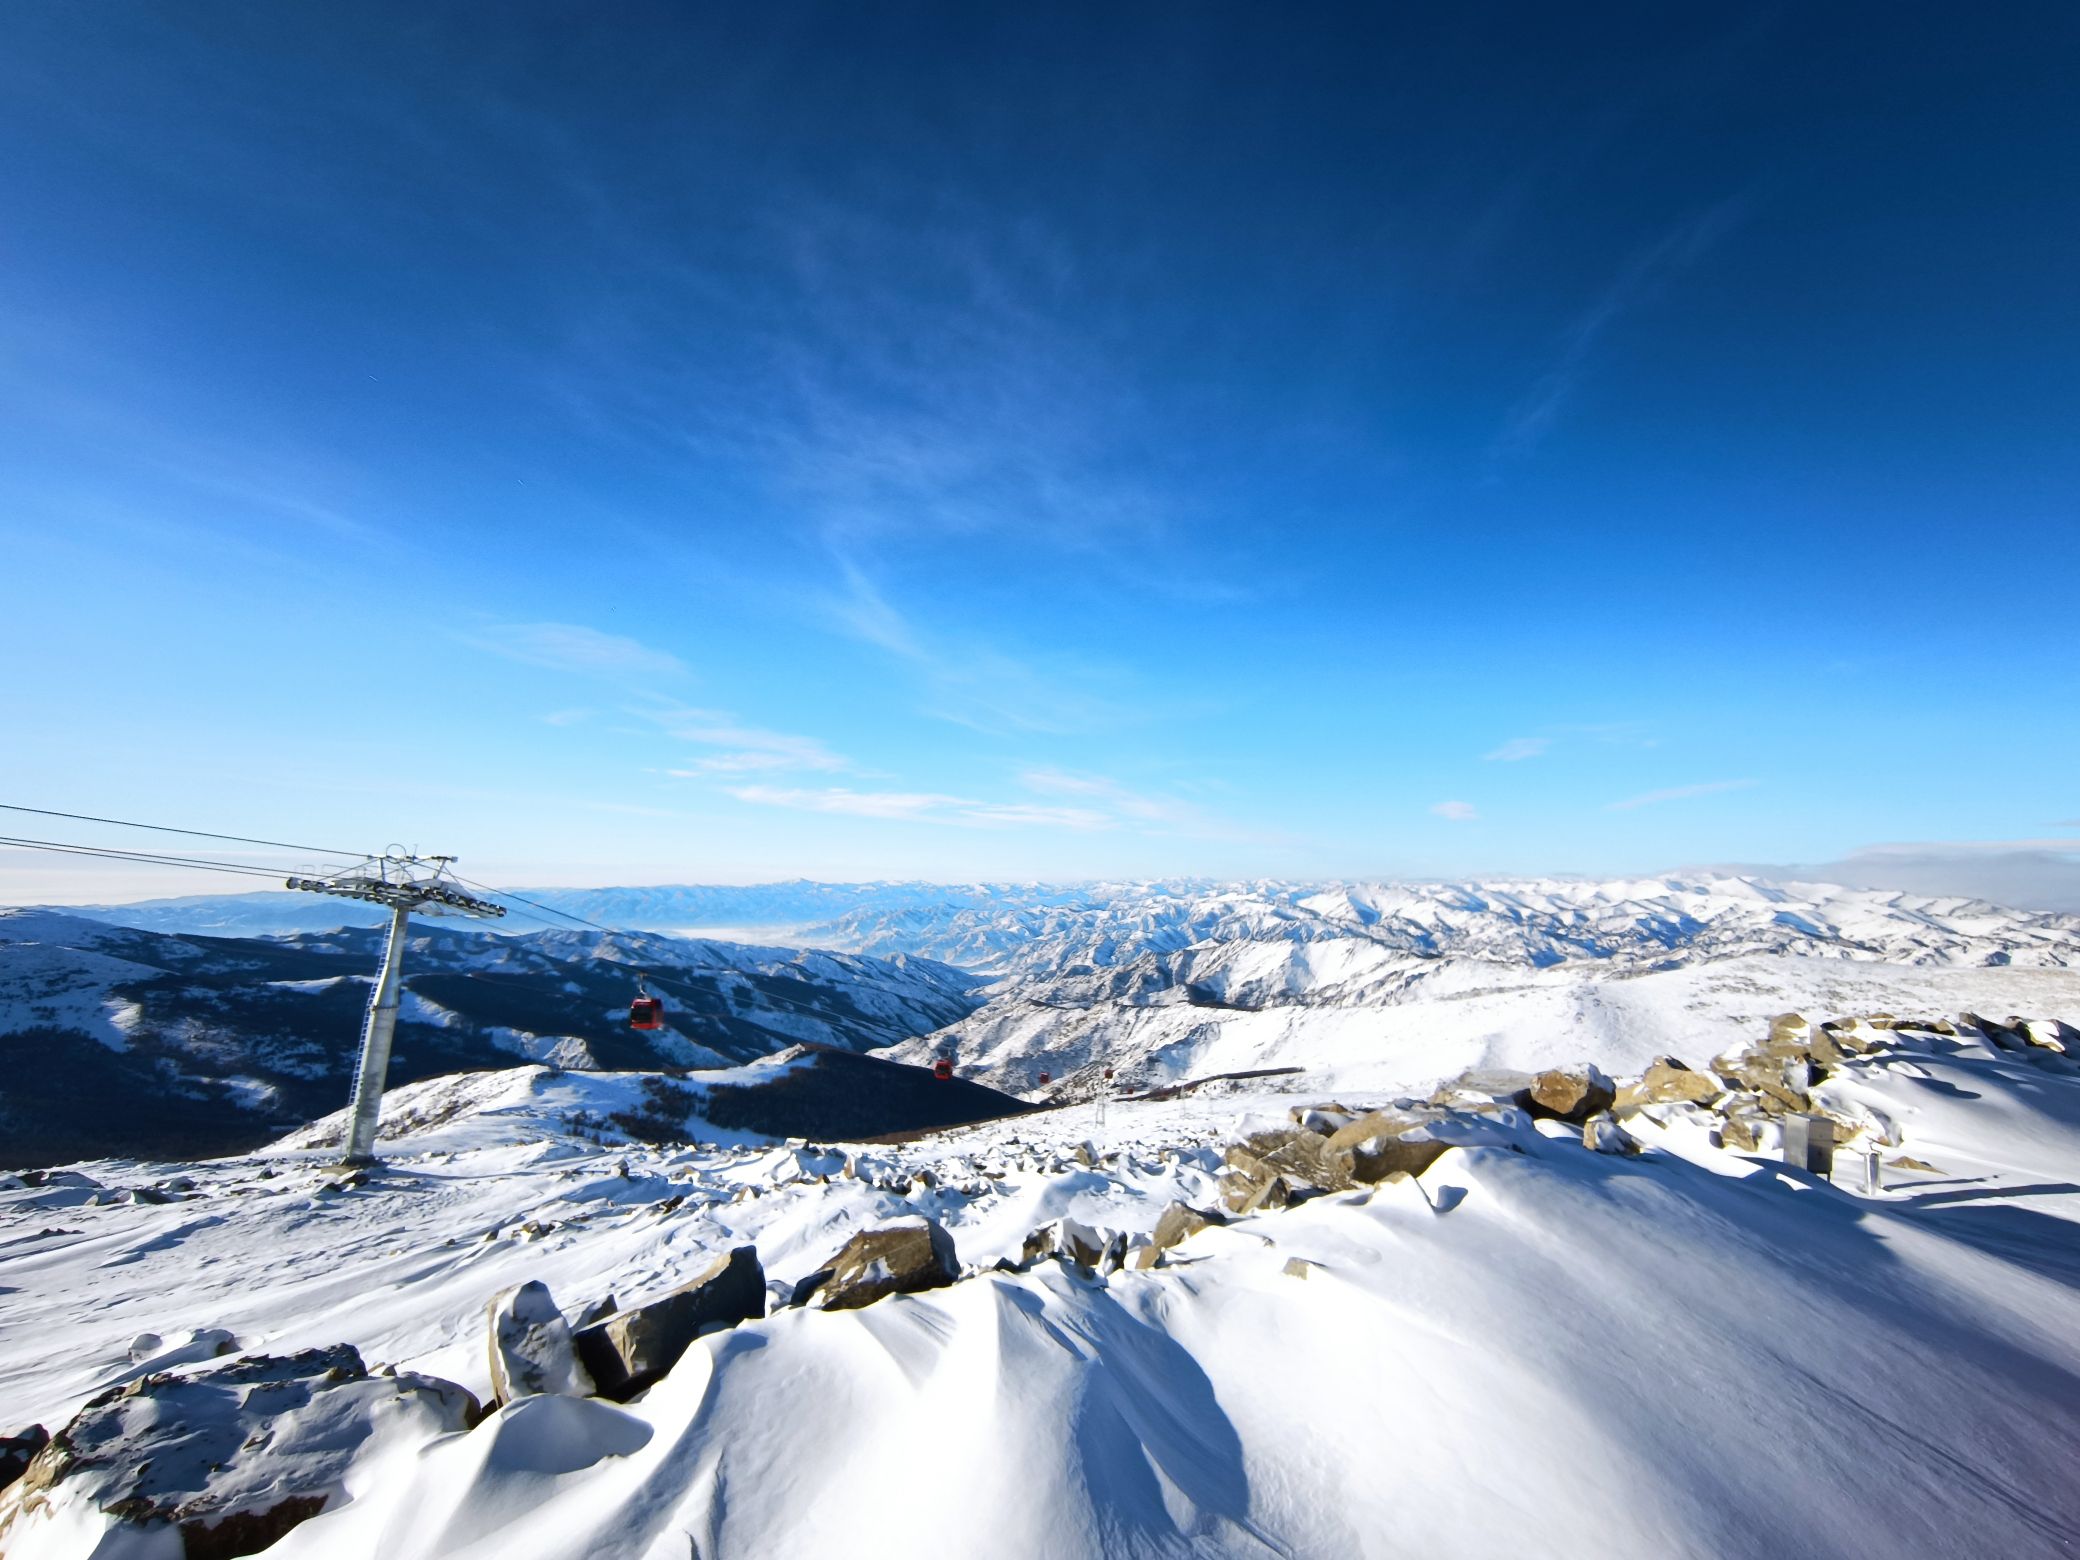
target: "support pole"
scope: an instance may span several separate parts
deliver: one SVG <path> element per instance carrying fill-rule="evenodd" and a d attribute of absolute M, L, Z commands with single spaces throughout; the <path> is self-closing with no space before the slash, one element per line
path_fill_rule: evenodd
<path fill-rule="evenodd" d="M 351 1109 L 349 1137 L 343 1162 L 350 1165 L 373 1164 L 382 1097 L 400 1001 L 400 989 L 409 907 L 401 903 L 394 905 L 384 961 L 368 1007 Z"/>

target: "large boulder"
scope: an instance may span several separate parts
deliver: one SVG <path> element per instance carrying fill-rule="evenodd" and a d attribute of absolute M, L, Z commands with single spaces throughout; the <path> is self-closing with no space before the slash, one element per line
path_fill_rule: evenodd
<path fill-rule="evenodd" d="M 70 1543 L 91 1532 L 129 1528 L 135 1535 L 124 1553 L 171 1529 L 173 1551 L 193 1560 L 216 1560 L 258 1552 L 344 1495 L 349 1475 L 364 1454 L 464 1430 L 476 1421 L 479 1407 L 469 1392 L 453 1383 L 412 1373 L 369 1374 L 354 1347 L 342 1345 L 288 1356 L 254 1356 L 177 1375 L 153 1374 L 98 1394 L 33 1456 L 24 1475 L 0 1496 L 0 1551 L 33 1550 L 41 1536 L 63 1534 Z"/>
<path fill-rule="evenodd" d="M 858 1233 L 845 1243 L 827 1264 L 819 1281 L 803 1299 L 820 1310 L 860 1309 L 890 1295 L 915 1293 L 952 1284 L 960 1274 L 953 1238 L 937 1220 L 924 1218 Z"/>
<path fill-rule="evenodd" d="M 1203 1229 L 1228 1222 L 1218 1210 L 1200 1208 L 1181 1202 L 1172 1202 L 1158 1219 L 1149 1243 L 1133 1252 L 1132 1265 L 1138 1268 L 1152 1268 L 1162 1261 L 1164 1253 Z"/>
<path fill-rule="evenodd" d="M 1712 1074 L 1693 1070 L 1677 1059 L 1665 1056 L 1654 1059 L 1637 1082 L 1625 1085 L 1617 1091 L 1616 1106 L 1623 1110 L 1650 1104 L 1688 1103 L 1709 1104 L 1726 1092 Z"/>
<path fill-rule="evenodd" d="M 754 1246 L 743 1246 L 715 1262 L 692 1281 L 647 1304 L 615 1312 L 607 1320 L 577 1332 L 572 1339 L 577 1359 L 600 1395 L 623 1402 L 664 1377 L 700 1335 L 766 1315 L 765 1277 Z"/>
<path fill-rule="evenodd" d="M 488 1334 L 493 1397 L 501 1402 L 511 1402 L 521 1397 L 545 1394 L 588 1395 L 593 1385 L 577 1362 L 571 1331 L 545 1284 L 531 1281 L 496 1294 L 488 1305 Z"/>
<path fill-rule="evenodd" d="M 1221 1199 L 1227 1212 L 1238 1217 L 1264 1209 L 1285 1207 L 1292 1199 L 1293 1188 L 1276 1168 L 1240 1144 L 1227 1150 L 1221 1177 Z"/>
<path fill-rule="evenodd" d="M 1548 1070 L 1535 1075 L 1526 1092 L 1526 1103 L 1532 1114 L 1578 1124 L 1610 1108 L 1615 1103 L 1616 1091 L 1609 1078 L 1592 1064 L 1573 1068 Z"/>
<path fill-rule="evenodd" d="M 1346 1125 L 1328 1139 L 1330 1150 L 1349 1157 L 1353 1180 L 1368 1184 L 1377 1183 L 1396 1173 L 1419 1175 L 1449 1146 L 1431 1138 L 1409 1136 L 1427 1125 L 1429 1118 L 1376 1111 Z"/>
<path fill-rule="evenodd" d="M 1244 1147 L 1288 1180 L 1326 1192 L 1346 1190 L 1356 1184 L 1352 1156 L 1345 1150 L 1332 1146 L 1331 1139 L 1318 1131 L 1302 1130 L 1277 1130 L 1247 1138 Z"/>

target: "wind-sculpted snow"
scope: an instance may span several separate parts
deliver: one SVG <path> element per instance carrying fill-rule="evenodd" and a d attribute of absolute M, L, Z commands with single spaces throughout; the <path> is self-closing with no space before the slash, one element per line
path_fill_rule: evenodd
<path fill-rule="evenodd" d="M 787 1308 L 697 1340 L 659 1384 L 625 1405 L 558 1395 L 520 1398 L 459 1433 L 399 1417 L 355 1449 L 338 1493 L 266 1552 L 271 1556 L 413 1560 L 787 1560 L 828 1555 L 1070 1560 L 1104 1556 L 1807 1557 L 2061 1556 L 2080 1521 L 2069 1456 L 2080 1435 L 2080 1234 L 2068 1189 L 2080 1181 L 2080 1071 L 2055 1049 L 1891 1032 L 1882 1048 L 1844 1060 L 1814 1099 L 1886 1139 L 1887 1184 L 1868 1193 L 1852 1165 L 1830 1180 L 1715 1146 L 1698 1106 L 1648 1106 L 1625 1122 L 1637 1156 L 1588 1151 L 1580 1129 L 1502 1109 L 1456 1121 L 1422 1173 L 1204 1227 L 1145 1269 L 1022 1260 L 1030 1232 L 1055 1219 L 1144 1241 L 1172 1200 L 1213 1207 L 1221 1147 L 1302 1107 L 1391 1105 L 1299 1078 L 1285 1094 L 1222 1092 L 1054 1111 L 893 1147 L 754 1142 L 667 1150 L 572 1135 L 573 1090 L 609 1090 L 610 1080 L 515 1070 L 389 1142 L 389 1167 L 358 1187 L 299 1150 L 195 1166 L 84 1165 L 104 1187 L 163 1185 L 170 1203 L 53 1201 L 83 1186 L 1 1188 L 0 1404 L 56 1430 L 97 1390 L 138 1370 L 135 1347 L 213 1327 L 275 1358 L 351 1344 L 365 1361 L 489 1391 L 484 1302 L 535 1279 L 572 1315 L 614 1294 L 625 1308 L 662 1294 L 736 1247 L 755 1244 L 777 1303 L 856 1232 L 927 1214 L 950 1230 L 964 1274 L 954 1285 L 845 1312 Z M 7 1534 L 9 1558 L 86 1555 L 119 1518 L 63 1496 Z M 258 1437 L 225 1470 L 243 1489 L 264 1481 L 271 1453 Z"/>

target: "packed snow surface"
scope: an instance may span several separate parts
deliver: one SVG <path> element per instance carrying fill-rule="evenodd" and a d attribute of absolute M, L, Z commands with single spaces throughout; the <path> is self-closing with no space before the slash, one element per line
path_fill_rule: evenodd
<path fill-rule="evenodd" d="M 1848 1062 L 1820 1089 L 1829 1110 L 1882 1131 L 1911 1160 L 1873 1193 L 1846 1167 L 1832 1180 L 1714 1147 L 1687 1107 L 1633 1117 L 1639 1157 L 1588 1152 L 1579 1132 L 1509 1110 L 1453 1123 L 1450 1148 L 1422 1174 L 1201 1230 L 1151 1271 L 993 1270 L 1052 1218 L 1144 1236 L 1172 1200 L 1211 1205 L 1222 1147 L 1332 1095 L 1313 1077 L 1209 1086 L 1174 1100 L 1081 1105 L 893 1146 L 748 1143 L 677 1148 L 591 1142 L 575 1128 L 635 1081 L 527 1068 L 417 1084 L 392 1099 L 411 1118 L 380 1176 L 353 1187 L 304 1149 L 178 1168 L 105 1161 L 0 1195 L 0 1406 L 55 1428 L 95 1389 L 162 1366 L 138 1349 L 228 1328 L 248 1352 L 355 1344 L 366 1359 L 488 1388 L 484 1304 L 499 1289 L 542 1279 L 569 1314 L 608 1295 L 641 1304 L 739 1244 L 755 1244 L 778 1298 L 858 1230 L 925 1213 L 948 1226 L 968 1275 L 953 1286 L 841 1313 L 788 1308 L 701 1339 L 662 1383 L 627 1405 L 558 1396 L 521 1398 L 462 1433 L 386 1428 L 342 1474 L 345 1493 L 266 1552 L 303 1557 L 412 1557 L 1173 1556 L 2046 1556 L 2068 1554 L 2080 1517 L 2071 1453 L 2080 1442 L 2080 1072 L 2067 1057 L 1927 1035 Z M 89 1554 L 105 1520 L 76 1511 L 17 1530 L 9 1557 Z M 143 1205 L 110 1194 L 152 1185 L 175 1200 Z"/>

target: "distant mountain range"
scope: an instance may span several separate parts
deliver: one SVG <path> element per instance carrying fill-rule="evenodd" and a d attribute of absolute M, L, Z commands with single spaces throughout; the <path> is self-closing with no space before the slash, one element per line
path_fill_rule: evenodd
<path fill-rule="evenodd" d="M 2080 916 L 1999 908 L 1976 900 L 1705 873 L 1629 880 L 1528 879 L 1451 884 L 1167 883 L 1028 885 L 820 884 L 545 891 L 527 896 L 609 926 L 646 920 L 767 930 L 760 944 L 586 929 L 532 931 L 426 920 L 414 931 L 393 1082 L 528 1060 L 618 1070 L 721 1068 L 807 1041 L 919 1064 L 951 1054 L 963 1076 L 1012 1093 L 1082 1096 L 1106 1084 L 1141 1087 L 1224 1070 L 1390 1066 L 1403 1075 L 1434 1055 L 1435 1071 L 1599 1050 L 1669 1049 L 1701 1062 L 1738 1030 L 1788 1008 L 1995 1007 L 2062 1016 L 2080 1006 Z M 165 902 L 85 913 L 0 912 L 0 1129 L 44 1155 L 228 1151 L 340 1107 L 381 935 L 370 926 L 279 933 L 282 920 L 355 907 L 290 893 Z M 635 969 L 647 969 L 668 1006 L 670 1028 L 646 1035 L 625 1026 Z M 191 929 L 198 924 L 276 931 L 238 938 Z"/>
<path fill-rule="evenodd" d="M 203 1155 L 247 1148 L 340 1106 L 348 1090 L 371 980 L 381 959 L 380 933 L 365 927 L 264 939 L 147 932 L 51 911 L 0 911 L 0 1161 L 24 1165 L 106 1153 Z M 623 1070 L 705 1068 L 747 1061 L 804 1041 L 863 1051 L 938 1029 L 974 1010 L 976 978 L 925 959 L 864 957 L 652 936 L 569 931 L 498 937 L 431 921 L 413 931 L 390 1081 L 531 1061 Z M 665 1002 L 666 1028 L 639 1033 L 626 1024 L 639 968 Z"/>

